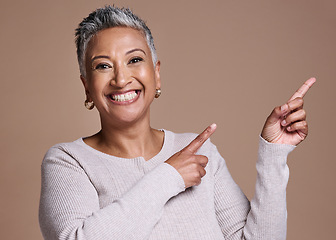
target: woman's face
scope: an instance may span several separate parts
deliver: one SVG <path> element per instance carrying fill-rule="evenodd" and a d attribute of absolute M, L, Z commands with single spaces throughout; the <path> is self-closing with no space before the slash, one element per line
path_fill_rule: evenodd
<path fill-rule="evenodd" d="M 88 100 L 93 101 L 101 116 L 102 123 L 113 124 L 121 124 L 134 123 L 140 120 L 149 120 L 149 107 L 154 98 L 156 89 L 160 88 L 160 73 L 159 75 L 160 62 L 159 61 L 154 69 L 151 53 L 143 34 L 139 31 L 131 28 L 121 27 L 115 27 L 99 31 L 90 41 L 88 45 L 85 57 L 86 75 L 86 79 L 81 76 L 86 92 Z"/>

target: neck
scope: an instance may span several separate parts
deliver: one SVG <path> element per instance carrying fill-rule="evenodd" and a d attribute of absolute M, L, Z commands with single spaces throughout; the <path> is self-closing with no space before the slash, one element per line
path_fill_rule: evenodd
<path fill-rule="evenodd" d="M 151 158 L 157 154 L 161 150 L 163 143 L 163 133 L 150 127 L 149 119 L 148 121 L 139 121 L 135 124 L 125 124 L 121 126 L 117 126 L 109 125 L 102 123 L 102 128 L 100 132 L 95 135 L 95 148 L 101 151 L 114 156 L 125 158 L 133 158 L 142 156 L 147 160 Z"/>

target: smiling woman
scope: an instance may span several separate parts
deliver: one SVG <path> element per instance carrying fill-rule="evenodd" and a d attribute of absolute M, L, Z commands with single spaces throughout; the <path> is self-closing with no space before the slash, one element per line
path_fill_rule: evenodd
<path fill-rule="evenodd" d="M 128 27 L 119 27 L 121 26 L 102 30 L 93 36 L 88 45 L 85 56 L 86 78 L 82 74 L 81 78 L 85 88 L 88 102 L 93 101 L 101 116 L 102 126 L 118 129 L 126 122 L 131 126 L 137 128 L 137 125 L 144 125 L 143 121 L 148 121 L 149 117 L 149 107 L 154 98 L 156 89 L 160 89 L 160 73 L 159 75 L 160 62 L 156 62 L 155 67 L 151 55 L 151 51 L 144 37 L 143 33 L 138 30 Z M 101 134 L 112 132 L 109 130 Z M 89 137 L 86 141 L 90 141 Z"/>
<path fill-rule="evenodd" d="M 150 123 L 150 106 L 155 97 L 160 97 L 160 63 L 157 59 L 152 36 L 146 24 L 129 10 L 109 6 L 96 10 L 81 22 L 76 32 L 77 51 L 82 81 L 86 96 L 85 104 L 88 109 L 97 108 L 101 122 L 101 130 L 92 136 L 81 138 L 73 142 L 57 144 L 48 151 L 42 163 L 42 185 L 39 218 L 44 239 L 206 239 L 258 239 L 273 240 L 286 238 L 286 189 L 288 178 L 287 156 L 307 135 L 306 113 L 303 109 L 303 97 L 316 80 L 312 77 L 296 92 L 290 100 L 281 106 L 276 107 L 266 121 L 260 138 L 259 157 L 257 164 L 258 175 L 255 196 L 250 202 L 233 180 L 226 166 L 225 162 L 209 139 L 216 129 L 216 124 L 212 124 L 200 134 L 176 134 L 170 131 L 153 129 Z"/>

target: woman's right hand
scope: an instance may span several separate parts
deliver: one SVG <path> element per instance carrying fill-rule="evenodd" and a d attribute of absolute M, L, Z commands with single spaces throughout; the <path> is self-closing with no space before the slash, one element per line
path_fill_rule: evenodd
<path fill-rule="evenodd" d="M 195 185 L 199 185 L 201 183 L 201 179 L 206 173 L 205 168 L 208 162 L 208 157 L 201 155 L 196 155 L 197 150 L 201 147 L 208 138 L 215 132 L 216 128 L 216 124 L 212 124 L 209 126 L 190 143 L 190 144 L 180 151 L 176 153 L 165 162 L 169 164 L 175 168 L 179 172 L 183 179 L 185 184 L 185 189 Z"/>

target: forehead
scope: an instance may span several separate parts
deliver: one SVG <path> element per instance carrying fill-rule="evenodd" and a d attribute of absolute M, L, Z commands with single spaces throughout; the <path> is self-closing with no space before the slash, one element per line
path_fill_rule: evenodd
<path fill-rule="evenodd" d="M 140 31 L 132 28 L 126 27 L 114 27 L 99 31 L 88 43 L 87 52 L 86 52 L 88 56 L 97 54 L 105 52 L 118 52 L 127 51 L 134 48 L 140 48 L 146 52 L 150 51 L 145 38 L 144 34 Z"/>

